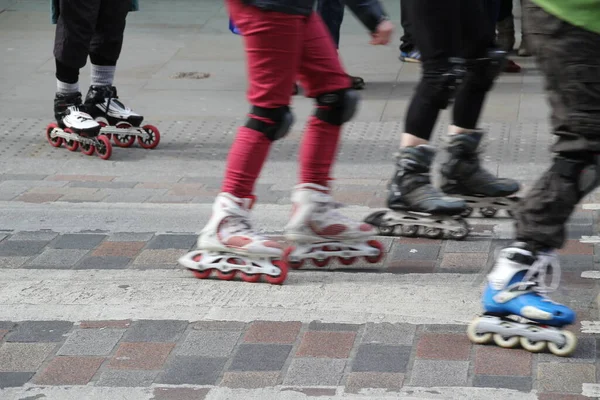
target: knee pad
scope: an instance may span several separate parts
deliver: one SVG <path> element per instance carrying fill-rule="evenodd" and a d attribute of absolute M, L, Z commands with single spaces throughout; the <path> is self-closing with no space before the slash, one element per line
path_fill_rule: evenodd
<path fill-rule="evenodd" d="M 276 108 L 268 108 L 253 106 L 245 126 L 256 131 L 263 133 L 269 140 L 274 141 L 278 140 L 286 136 L 294 122 L 294 117 L 288 106 L 284 106 Z"/>
<path fill-rule="evenodd" d="M 474 89 L 486 92 L 491 89 L 496 79 L 505 67 L 507 54 L 506 52 L 499 50 L 490 50 L 485 58 L 470 60 L 467 63 L 467 75 L 465 79 L 465 85 L 468 85 Z"/>
<path fill-rule="evenodd" d="M 317 108 L 314 115 L 317 118 L 332 125 L 339 126 L 348 121 L 355 115 L 360 98 L 357 92 L 352 89 L 344 89 L 331 93 L 327 93 L 317 96 Z"/>
<path fill-rule="evenodd" d="M 562 177 L 572 182 L 576 183 L 577 187 L 579 200 L 591 192 L 600 185 L 600 157 L 592 154 L 584 154 L 577 158 L 566 157 L 562 155 L 555 157 L 554 162 L 551 169 L 556 172 Z"/>
<path fill-rule="evenodd" d="M 464 60 L 457 58 L 452 58 L 447 62 L 431 65 L 423 65 L 423 74 L 420 82 L 417 88 L 417 96 L 421 96 L 422 100 L 430 104 L 439 109 L 445 109 L 452 101 L 457 89 L 461 84 L 466 72 Z"/>

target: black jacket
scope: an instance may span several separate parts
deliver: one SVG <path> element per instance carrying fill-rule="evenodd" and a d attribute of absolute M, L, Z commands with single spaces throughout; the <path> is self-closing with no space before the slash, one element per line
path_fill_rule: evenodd
<path fill-rule="evenodd" d="M 372 32 L 374 32 L 379 23 L 388 17 L 379 0 L 344 0 L 345 5 L 349 7 L 359 20 Z M 243 0 L 244 3 L 266 10 L 298 15 L 309 15 L 313 10 L 316 0 Z"/>

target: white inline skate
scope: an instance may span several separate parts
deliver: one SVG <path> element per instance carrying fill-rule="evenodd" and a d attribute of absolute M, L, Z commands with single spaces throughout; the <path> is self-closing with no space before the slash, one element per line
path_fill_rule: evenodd
<path fill-rule="evenodd" d="M 484 314 L 472 321 L 467 330 L 468 337 L 473 343 L 484 344 L 493 342 L 501 347 L 510 348 L 520 345 L 525 349 L 532 352 L 540 352 L 548 348 L 554 355 L 565 356 L 572 354 L 576 347 L 577 341 L 575 334 L 561 328 L 574 322 L 576 317 L 575 312 L 568 307 L 552 301 L 545 294 L 556 289 L 560 278 L 560 267 L 554 253 L 543 252 L 533 253 L 527 243 L 517 242 L 501 251 L 493 270 L 488 276 L 489 281 L 484 291 L 482 299 Z M 549 270 L 553 271 L 551 285 L 546 285 L 546 275 Z"/>
<path fill-rule="evenodd" d="M 54 100 L 54 112 L 56 123 L 49 124 L 46 129 L 46 137 L 49 143 L 54 147 L 59 147 L 64 143 L 66 148 L 71 151 L 76 151 L 79 147 L 85 155 L 93 155 L 95 151 L 100 158 L 105 160 L 109 159 L 112 153 L 112 148 L 109 139 L 105 136 L 100 134 L 101 126 L 87 113 L 87 109 L 82 103 L 81 93 L 57 93 Z"/>
<path fill-rule="evenodd" d="M 360 257 L 364 257 L 368 263 L 378 263 L 384 256 L 383 245 L 378 241 L 371 239 L 376 232 L 371 225 L 349 219 L 336 210 L 342 205 L 334 202 L 327 187 L 314 184 L 302 184 L 295 187 L 292 197 L 294 211 L 290 221 L 285 228 L 285 239 L 293 245 L 286 249 L 284 259 L 289 267 L 296 269 L 301 268 L 305 260 L 310 260 L 318 267 L 324 267 L 336 256 L 343 265 L 351 265 Z"/>
<path fill-rule="evenodd" d="M 144 117 L 133 111 L 118 99 L 116 87 L 107 85 L 95 85 L 90 87 L 85 99 L 85 103 L 90 114 L 102 126 L 101 133 L 111 137 L 116 145 L 120 147 L 131 147 L 137 138 L 138 144 L 145 149 L 153 149 L 158 146 L 160 139 L 160 132 L 154 125 L 148 125 L 141 126 Z"/>
<path fill-rule="evenodd" d="M 214 202 L 212 216 L 198 238 L 197 249 L 181 257 L 178 262 L 192 272 L 198 279 L 207 279 L 214 271 L 217 278 L 223 280 L 233 280 L 237 274 L 245 282 L 258 282 L 262 276 L 266 282 L 273 284 L 282 284 L 287 276 L 287 267 L 282 260 L 283 254 L 282 246 L 277 242 L 261 236 L 253 230 L 250 221 L 250 211 L 255 198 L 238 198 L 228 193 L 220 193 Z"/>

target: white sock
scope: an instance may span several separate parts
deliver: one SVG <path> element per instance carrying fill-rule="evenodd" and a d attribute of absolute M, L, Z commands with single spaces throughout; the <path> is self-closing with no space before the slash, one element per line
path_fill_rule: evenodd
<path fill-rule="evenodd" d="M 79 84 L 78 82 L 74 83 L 66 83 L 61 81 L 57 79 L 57 92 L 60 93 L 66 94 L 79 92 Z"/>
<path fill-rule="evenodd" d="M 116 66 L 102 66 L 91 64 L 91 86 L 112 86 L 115 74 Z"/>

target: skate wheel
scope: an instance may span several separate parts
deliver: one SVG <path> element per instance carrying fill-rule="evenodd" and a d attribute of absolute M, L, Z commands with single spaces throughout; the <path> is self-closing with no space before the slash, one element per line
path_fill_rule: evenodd
<path fill-rule="evenodd" d="M 433 239 L 437 239 L 443 236 L 443 231 L 439 228 L 425 228 L 424 232 L 424 236 L 427 238 Z"/>
<path fill-rule="evenodd" d="M 488 332 L 486 333 L 481 333 L 477 331 L 477 327 L 480 321 L 480 317 L 475 319 L 469 325 L 467 329 L 467 335 L 470 341 L 476 344 L 487 344 L 493 341 L 493 334 Z"/>
<path fill-rule="evenodd" d="M 216 275 L 218 278 L 218 279 L 227 281 L 232 280 L 235 278 L 236 274 L 237 271 L 233 270 L 235 271 L 227 272 L 227 273 L 217 270 L 216 271 Z"/>
<path fill-rule="evenodd" d="M 466 238 L 469 234 L 470 230 L 469 226 L 467 222 L 463 220 L 459 223 L 462 225 L 460 228 L 449 231 L 449 235 L 452 239 L 457 240 L 462 240 Z"/>
<path fill-rule="evenodd" d="M 65 146 L 69 151 L 75 151 L 78 149 L 79 145 L 80 144 L 76 141 L 72 140 L 64 140 Z M 73 133 L 71 129 L 69 128 L 65 128 L 64 132 L 67 133 Z"/>
<path fill-rule="evenodd" d="M 192 273 L 197 279 L 206 279 L 211 276 L 212 270 L 213 269 L 208 269 L 203 271 L 193 270 L 195 269 L 189 269 Z"/>
<path fill-rule="evenodd" d="M 522 347 L 526 350 L 533 353 L 537 353 L 541 352 L 546 349 L 547 343 L 544 341 L 532 341 L 525 337 L 520 337 L 520 341 L 521 347 Z"/>
<path fill-rule="evenodd" d="M 377 228 L 380 235 L 385 236 L 390 236 L 394 235 L 394 231 L 395 231 L 394 227 L 384 226 L 378 226 Z"/>
<path fill-rule="evenodd" d="M 520 337 L 518 336 L 514 336 L 506 338 L 499 334 L 493 334 L 493 339 L 496 344 L 500 347 L 507 348 L 512 348 L 516 347 L 519 343 L 520 341 Z"/>
<path fill-rule="evenodd" d="M 281 260 L 276 260 L 272 263 L 280 270 L 280 274 L 277 276 L 273 276 L 265 274 L 263 276 L 266 282 L 276 285 L 281 285 L 286 280 L 288 272 L 288 268 L 285 261 Z"/>
<path fill-rule="evenodd" d="M 330 258 L 328 257 L 323 260 L 313 259 L 312 260 L 313 264 L 318 267 L 321 268 L 322 268 L 328 265 L 330 261 Z"/>
<path fill-rule="evenodd" d="M 469 207 L 466 207 L 464 211 L 460 214 L 463 218 L 469 217 L 473 211 L 473 208 Z"/>
<path fill-rule="evenodd" d="M 95 151 L 95 147 L 92 145 L 84 143 L 81 143 L 80 145 L 80 149 L 82 153 L 89 156 L 93 155 L 94 151 Z"/>
<path fill-rule="evenodd" d="M 138 143 L 142 148 L 147 149 L 153 149 L 157 147 L 160 141 L 160 134 L 159 129 L 152 125 L 145 125 L 141 128 L 150 136 L 146 140 L 142 139 L 142 137 L 138 135 Z"/>
<path fill-rule="evenodd" d="M 342 257 L 338 257 L 339 262 L 343 265 L 347 266 L 351 265 L 355 263 L 357 259 L 357 257 L 350 257 L 346 258 Z"/>
<path fill-rule="evenodd" d="M 245 282 L 252 283 L 258 282 L 260 280 L 261 276 L 261 274 L 247 274 L 243 272 L 239 272 L 239 278 Z"/>
<path fill-rule="evenodd" d="M 401 228 L 401 232 L 403 236 L 409 237 L 413 237 L 417 236 L 419 227 L 416 225 L 402 225 Z"/>
<path fill-rule="evenodd" d="M 560 332 L 564 337 L 566 343 L 561 346 L 553 342 L 548 342 L 547 344 L 549 351 L 555 355 L 565 357 L 563 356 L 568 356 L 572 354 L 576 348 L 577 344 L 577 338 L 573 333 L 569 331 L 564 330 Z"/>
<path fill-rule="evenodd" d="M 58 125 L 56 123 L 52 123 L 47 126 L 46 131 L 46 137 L 51 146 L 55 147 L 59 147 L 63 144 L 63 139 L 60 137 L 51 137 L 51 135 L 52 131 L 56 128 L 58 128 Z"/>
<path fill-rule="evenodd" d="M 283 259 L 284 261 L 290 268 L 295 269 L 299 269 L 303 266 L 304 262 L 302 259 L 298 261 L 293 262 L 289 260 L 289 257 L 291 253 L 295 250 L 295 247 L 291 246 L 293 247 L 288 247 L 284 252 Z"/>
<path fill-rule="evenodd" d="M 112 147 L 110 141 L 106 136 L 102 135 L 101 135 L 97 137 L 98 144 L 95 147 L 96 152 L 99 157 L 104 160 L 108 160 L 111 157 L 112 153 Z"/>
<path fill-rule="evenodd" d="M 490 218 L 495 216 L 498 210 L 496 208 L 490 207 L 483 207 L 479 210 L 482 215 L 487 218 Z"/>
<path fill-rule="evenodd" d="M 367 242 L 368 245 L 379 250 L 379 254 L 376 256 L 365 256 L 365 260 L 370 263 L 377 263 L 381 261 L 381 260 L 384 256 L 384 247 L 382 243 L 376 240 L 371 240 Z"/>
<path fill-rule="evenodd" d="M 135 135 L 121 134 L 114 134 L 112 138 L 114 143 L 119 147 L 126 148 L 132 146 L 136 139 Z M 133 126 L 126 122 L 118 122 L 115 127 L 119 129 L 128 130 Z"/>

